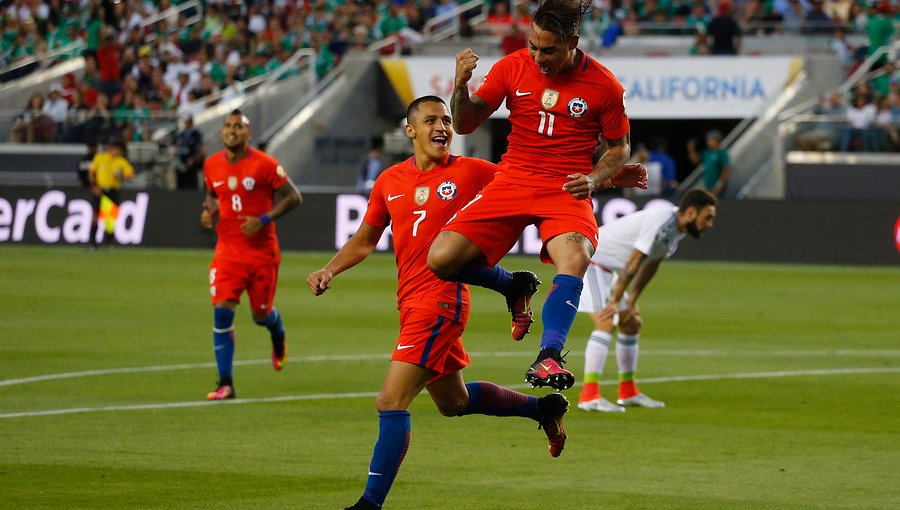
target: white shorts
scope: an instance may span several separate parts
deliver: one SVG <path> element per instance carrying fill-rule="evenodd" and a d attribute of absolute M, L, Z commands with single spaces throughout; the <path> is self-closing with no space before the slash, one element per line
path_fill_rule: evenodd
<path fill-rule="evenodd" d="M 588 313 L 599 312 L 606 304 L 609 299 L 613 288 L 618 279 L 618 273 L 607 269 L 593 262 L 592 261 L 587 270 L 584 279 L 584 286 L 581 294 L 578 311 Z M 619 311 L 627 309 L 627 302 L 628 294 L 626 292 L 620 301 L 619 306 Z"/>

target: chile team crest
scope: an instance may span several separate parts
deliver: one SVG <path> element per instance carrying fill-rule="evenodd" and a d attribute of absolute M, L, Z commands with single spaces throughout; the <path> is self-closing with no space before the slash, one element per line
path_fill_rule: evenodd
<path fill-rule="evenodd" d="M 252 191 L 255 186 L 255 180 L 251 177 L 245 177 L 242 182 L 243 186 L 247 191 Z"/>
<path fill-rule="evenodd" d="M 444 200 L 449 200 L 455 197 L 458 190 L 456 184 L 451 181 L 445 181 L 440 184 L 437 188 L 437 192 L 440 198 Z"/>
<path fill-rule="evenodd" d="M 575 118 L 582 117 L 587 112 L 588 108 L 587 102 L 583 98 L 578 97 L 571 99 L 568 103 L 568 111 L 571 116 Z"/>

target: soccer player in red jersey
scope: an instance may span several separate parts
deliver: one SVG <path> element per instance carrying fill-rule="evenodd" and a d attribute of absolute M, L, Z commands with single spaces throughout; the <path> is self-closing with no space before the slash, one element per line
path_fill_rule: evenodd
<path fill-rule="evenodd" d="M 391 224 L 398 274 L 398 305 L 401 328 L 381 391 L 375 400 L 379 414 L 379 435 L 374 449 L 364 494 L 350 509 L 381 509 L 408 447 L 410 438 L 410 403 L 425 387 L 443 416 L 477 414 L 526 417 L 537 421 L 547 435 L 551 455 L 556 458 L 562 452 L 566 437 L 561 422 L 569 403 L 561 394 L 555 393 L 539 398 L 506 389 L 489 382 L 465 383 L 461 371 L 470 361 L 461 339 L 469 314 L 469 293 L 466 284 L 439 280 L 426 266 L 429 247 L 443 225 L 462 207 L 473 199 L 481 188 L 494 177 L 496 166 L 483 160 L 450 155 L 449 148 L 453 134 L 450 113 L 444 101 L 435 96 L 424 96 L 412 102 L 407 111 L 406 135 L 413 140 L 414 156 L 385 170 L 376 180 L 362 224 L 354 235 L 323 268 L 309 274 L 306 282 L 314 295 L 326 293 L 336 275 L 360 263 L 372 253 L 385 230 Z"/>
<path fill-rule="evenodd" d="M 217 389 L 206 396 L 211 400 L 235 398 L 233 378 L 234 334 L 233 324 L 236 307 L 243 292 L 248 294 L 254 322 L 268 329 L 271 335 L 273 368 L 279 372 L 283 367 L 286 357 L 285 333 L 281 316 L 273 304 L 281 255 L 276 235 L 274 221 L 300 204 L 301 196 L 281 165 L 270 155 L 249 146 L 252 131 L 249 119 L 239 110 L 233 110 L 225 119 L 219 135 L 226 148 L 207 158 L 204 165 L 204 175 L 207 191 L 200 223 L 211 229 L 215 215 L 219 218 L 216 228 L 218 239 L 209 274 L 209 288 L 214 311 L 213 339 L 219 377 Z"/>
<path fill-rule="evenodd" d="M 523 337 L 531 320 L 530 300 L 539 281 L 529 272 L 510 273 L 495 265 L 513 246 L 527 225 L 536 224 L 543 242 L 541 261 L 556 264 L 557 274 L 542 311 L 543 332 L 540 353 L 526 373 L 526 380 L 536 386 L 550 386 L 560 391 L 574 385 L 574 375 L 563 367 L 560 353 L 577 312 L 584 276 L 597 242 L 597 226 L 590 197 L 594 191 L 606 187 L 646 187 L 646 169 L 639 165 L 624 166 L 630 155 L 629 123 L 625 110 L 625 90 L 611 72 L 577 48 L 579 27 L 586 8 L 580 0 L 544 0 L 533 15 L 527 48 L 502 58 L 490 69 L 482 85 L 470 97 L 468 84 L 479 57 L 468 48 L 457 53 L 455 85 L 451 101 L 455 130 L 459 133 L 471 133 L 495 111 L 505 99 L 512 128 L 496 178 L 457 217 L 447 224 L 430 249 L 428 265 L 441 280 L 464 282 L 490 288 L 504 294 L 513 317 L 513 338 Z M 609 147 L 593 167 L 592 152 L 601 140 Z"/>

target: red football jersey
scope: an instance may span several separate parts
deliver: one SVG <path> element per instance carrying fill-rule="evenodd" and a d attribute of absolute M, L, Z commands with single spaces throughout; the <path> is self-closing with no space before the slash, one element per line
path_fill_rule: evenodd
<path fill-rule="evenodd" d="M 547 185 L 560 186 L 568 180 L 564 176 L 575 173 L 587 174 L 593 170 L 592 155 L 601 135 L 608 139 L 622 138 L 629 130 L 629 122 L 625 110 L 625 91 L 618 79 L 606 68 L 580 50 L 577 49 L 579 66 L 561 76 L 545 77 L 530 57 L 527 48 L 506 56 L 495 63 L 475 93 L 496 111 L 505 98 L 512 127 L 508 140 L 508 148 L 499 167 L 500 172 L 507 173 L 517 180 L 538 181 Z"/>
<path fill-rule="evenodd" d="M 246 155 L 242 160 L 234 164 L 228 163 L 225 149 L 207 158 L 204 164 L 204 175 L 207 188 L 214 191 L 218 199 L 219 217 L 217 228 L 218 240 L 215 253 L 215 257 L 250 264 L 280 263 L 280 251 L 273 222 L 252 236 L 245 235 L 240 229 L 243 220 L 240 216 L 260 216 L 272 208 L 274 191 L 287 182 L 286 172 L 272 156 L 253 148 L 248 148 Z"/>
<path fill-rule="evenodd" d="M 463 207 L 476 197 L 477 193 L 494 177 L 496 165 L 483 160 L 463 157 L 449 156 L 445 163 L 425 173 L 416 167 L 414 156 L 387 169 L 377 179 L 371 193 L 364 221 L 375 228 L 391 225 L 394 248 L 398 270 L 398 308 L 411 307 L 425 308 L 458 322 L 466 322 L 469 311 L 469 290 L 464 284 L 439 280 L 427 267 L 427 255 L 431 245 L 443 226 Z"/>

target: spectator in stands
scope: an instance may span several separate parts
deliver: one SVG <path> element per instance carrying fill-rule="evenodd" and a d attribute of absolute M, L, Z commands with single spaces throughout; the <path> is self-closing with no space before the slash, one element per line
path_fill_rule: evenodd
<path fill-rule="evenodd" d="M 67 112 L 67 118 L 65 131 L 63 137 L 63 142 L 68 143 L 83 143 L 87 140 L 86 131 L 86 125 L 90 108 L 83 100 L 81 91 L 76 88 L 73 92 L 71 98 L 71 103 Z"/>
<path fill-rule="evenodd" d="M 894 33 L 894 28 L 893 21 L 890 17 L 894 11 L 890 1 L 885 0 L 881 0 L 877 3 L 873 2 L 869 4 L 868 19 L 865 29 L 869 40 L 869 45 L 867 49 L 867 56 L 871 56 L 882 47 L 890 44 Z M 887 59 L 883 56 L 877 60 L 876 64 L 881 66 Z"/>
<path fill-rule="evenodd" d="M 387 13 L 383 16 L 379 24 L 379 26 L 382 36 L 385 37 L 399 32 L 399 31 L 407 26 L 406 18 L 402 15 L 397 4 L 390 2 L 389 4 Z"/>
<path fill-rule="evenodd" d="M 796 137 L 796 143 L 799 150 L 806 151 L 829 151 L 836 147 L 838 141 L 838 134 L 843 127 L 846 110 L 840 95 L 836 90 L 819 97 L 816 106 L 812 109 L 812 114 L 826 117 L 809 124 L 802 124 Z"/>
<path fill-rule="evenodd" d="M 730 172 L 729 152 L 721 146 L 722 138 L 722 133 L 717 130 L 712 130 L 706 133 L 706 149 L 698 154 L 696 146 L 698 140 L 693 139 L 688 140 L 687 147 L 688 157 L 692 164 L 697 165 L 702 164 L 703 168 L 702 184 L 704 188 L 718 196 L 723 194 Z"/>
<path fill-rule="evenodd" d="M 810 0 L 810 6 L 809 10 L 806 14 L 803 30 L 804 33 L 811 34 L 822 34 L 831 33 L 833 29 L 833 23 L 830 17 L 824 12 L 823 8 L 824 0 Z"/>
<path fill-rule="evenodd" d="M 438 4 L 435 9 L 435 16 L 441 16 L 450 13 L 456 9 L 459 5 L 456 0 L 438 0 Z M 454 27 L 458 25 L 458 16 L 434 25 L 434 30 L 437 31 L 450 27 Z"/>
<path fill-rule="evenodd" d="M 501 39 L 501 45 L 504 55 L 508 55 L 527 46 L 527 38 L 525 34 L 521 29 L 517 23 L 512 23 L 508 25 L 507 30 Z"/>
<path fill-rule="evenodd" d="M 679 183 L 677 179 L 677 169 L 675 161 L 667 152 L 667 143 L 664 137 L 659 136 L 652 138 L 650 149 L 648 156 L 648 162 L 660 164 L 661 170 L 661 176 L 660 195 L 664 197 L 672 196 L 677 189 Z"/>
<path fill-rule="evenodd" d="M 845 73 L 849 74 L 849 70 L 853 60 L 853 49 L 846 38 L 846 32 L 844 28 L 836 25 L 830 45 L 831 48 L 840 61 L 844 69 Z"/>
<path fill-rule="evenodd" d="M 121 77 L 120 54 L 122 48 L 116 41 L 111 29 L 105 27 L 104 32 L 103 41 L 96 52 L 97 63 L 99 70 L 99 85 L 98 90 L 111 98 L 116 97 L 121 91 Z"/>
<path fill-rule="evenodd" d="M 39 92 L 35 92 L 30 97 L 26 107 L 14 122 L 10 135 L 10 141 L 13 143 L 43 143 L 53 141 L 55 134 L 55 123 L 43 112 L 44 98 L 43 94 Z"/>
<path fill-rule="evenodd" d="M 61 83 L 61 96 L 71 104 L 75 103 L 73 97 L 78 89 L 77 79 L 74 73 L 70 72 L 63 75 Z"/>
<path fill-rule="evenodd" d="M 94 55 L 88 55 L 84 57 L 84 69 L 79 82 L 93 89 L 95 94 L 99 89 L 101 81 L 100 75 L 98 69 L 98 64 L 95 56 L 96 51 Z M 90 100 L 86 94 L 85 100 Z"/>
<path fill-rule="evenodd" d="M 54 123 L 54 128 L 53 141 L 60 141 L 64 133 L 66 119 L 69 106 L 68 102 L 62 98 L 61 92 L 62 88 L 59 84 L 53 84 L 50 88 L 47 99 L 42 108 L 43 113 L 47 115 Z"/>
<path fill-rule="evenodd" d="M 878 95 L 886 96 L 890 93 L 891 85 L 896 83 L 900 83 L 900 74 L 897 73 L 895 64 L 893 61 L 887 60 L 881 68 L 876 71 L 870 81 L 872 87 Z"/>
<path fill-rule="evenodd" d="M 490 33 L 494 35 L 502 35 L 507 33 L 510 25 L 514 23 L 510 14 L 508 4 L 502 0 L 492 5 L 492 11 L 488 16 L 484 24 L 485 29 Z"/>
<path fill-rule="evenodd" d="M 799 34 L 803 28 L 806 20 L 807 9 L 801 0 L 787 0 L 783 8 L 779 11 L 783 20 L 782 25 L 784 32 L 791 34 Z"/>
<path fill-rule="evenodd" d="M 85 57 L 91 56 L 95 56 L 99 47 L 101 42 L 103 22 L 103 15 L 102 10 L 99 4 L 94 4 L 90 9 L 88 23 L 85 31 L 86 35 L 84 54 Z"/>
<path fill-rule="evenodd" d="M 85 128 L 86 141 L 91 142 L 102 143 L 106 141 L 111 132 L 112 126 L 112 117 L 109 108 L 109 99 L 105 94 L 100 93 L 96 95 L 96 102 L 87 113 L 87 118 Z"/>
<path fill-rule="evenodd" d="M 711 20 L 707 28 L 707 33 L 710 40 L 710 52 L 714 55 L 735 55 L 739 53 L 740 49 L 740 41 L 741 31 L 740 27 L 733 18 L 731 4 L 729 0 L 723 0 L 718 6 L 717 16 Z"/>
<path fill-rule="evenodd" d="M 709 40 L 704 28 L 698 28 L 694 35 L 694 42 L 689 50 L 689 54 L 693 56 L 702 55 L 709 55 L 710 53 Z"/>
<path fill-rule="evenodd" d="M 366 194 L 370 193 L 377 178 L 384 169 L 383 164 L 381 151 L 384 145 L 383 138 L 379 136 L 371 139 L 371 147 L 366 157 L 361 166 L 356 185 L 358 192 Z"/>
<path fill-rule="evenodd" d="M 175 144 L 178 161 L 176 168 L 176 183 L 178 189 L 197 190 L 199 185 L 199 175 L 202 171 L 205 158 L 205 152 L 202 133 L 194 127 L 193 118 L 189 116 L 183 119 L 183 128 L 176 138 Z"/>
<path fill-rule="evenodd" d="M 687 25 L 694 27 L 699 32 L 705 34 L 707 25 L 711 21 L 707 10 L 706 5 L 703 0 L 694 0 L 691 7 L 690 14 L 687 16 L 686 21 Z"/>
<path fill-rule="evenodd" d="M 874 123 L 874 127 L 876 132 L 874 137 L 876 143 L 875 150 L 888 150 L 893 151 L 900 147 L 900 134 L 898 134 L 898 126 L 895 121 L 891 105 L 891 101 L 887 94 L 879 97 L 876 102 L 876 111 Z"/>
<path fill-rule="evenodd" d="M 875 143 L 874 138 L 875 134 L 872 129 L 876 115 L 876 107 L 862 94 L 857 94 L 854 98 L 851 106 L 847 108 L 846 115 L 849 126 L 841 129 L 839 149 L 843 152 L 859 149 L 863 151 L 874 150 Z"/>

